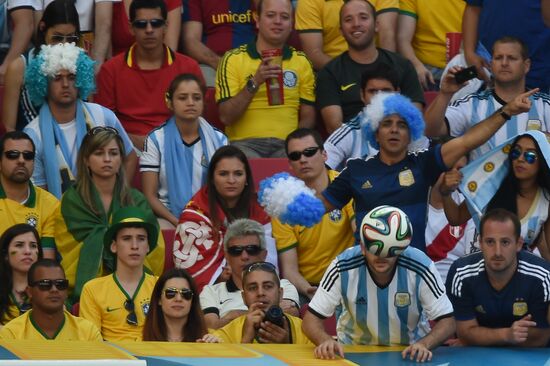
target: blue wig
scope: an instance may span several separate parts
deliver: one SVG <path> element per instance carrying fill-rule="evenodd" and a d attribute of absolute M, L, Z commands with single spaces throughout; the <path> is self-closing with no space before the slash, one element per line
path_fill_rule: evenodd
<path fill-rule="evenodd" d="M 86 54 L 84 50 L 78 47 L 73 43 L 62 43 L 54 45 L 42 45 L 40 53 L 30 61 L 25 70 L 25 86 L 34 105 L 39 106 L 45 102 L 47 97 L 49 80 L 55 77 L 60 71 L 65 70 L 76 75 L 75 84 L 79 94 L 79 98 L 86 99 L 95 89 L 94 61 Z"/>
<path fill-rule="evenodd" d="M 379 145 L 376 139 L 376 132 L 381 121 L 389 115 L 396 114 L 402 117 L 406 122 L 408 126 L 411 140 L 410 146 L 419 141 L 424 135 L 425 124 L 421 112 L 412 103 L 410 99 L 400 94 L 392 93 L 378 93 L 372 98 L 371 103 L 364 108 L 363 118 L 361 125 L 365 132 L 368 140 L 372 147 L 379 149 Z"/>

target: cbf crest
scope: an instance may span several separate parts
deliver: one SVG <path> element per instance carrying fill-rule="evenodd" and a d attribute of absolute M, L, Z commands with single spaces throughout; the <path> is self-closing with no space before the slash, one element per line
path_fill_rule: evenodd
<path fill-rule="evenodd" d="M 150 308 L 150 301 L 149 299 L 147 300 L 142 302 L 140 305 L 142 309 L 143 314 L 146 316 L 147 316 Z"/>
<path fill-rule="evenodd" d="M 33 213 L 31 213 L 26 216 L 26 223 L 31 226 L 36 228 L 38 224 L 38 216 Z"/>
<path fill-rule="evenodd" d="M 342 218 L 342 211 L 338 209 L 334 209 L 329 213 L 329 217 L 331 221 L 336 223 L 340 221 Z"/>

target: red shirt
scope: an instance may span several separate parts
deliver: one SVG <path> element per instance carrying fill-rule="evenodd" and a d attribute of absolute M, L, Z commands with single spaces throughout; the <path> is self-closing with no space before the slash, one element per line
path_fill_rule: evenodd
<path fill-rule="evenodd" d="M 112 110 L 120 120 L 127 133 L 140 135 L 144 136 L 167 120 L 172 115 L 166 105 L 164 97 L 171 81 L 178 75 L 184 73 L 191 73 L 203 80 L 201 71 L 197 62 L 191 58 L 173 51 L 165 46 L 165 58 L 161 68 L 154 70 L 143 70 L 139 68 L 135 59 L 134 45 L 126 53 L 117 55 L 103 64 L 97 77 L 97 93 L 94 97 L 94 101 Z"/>

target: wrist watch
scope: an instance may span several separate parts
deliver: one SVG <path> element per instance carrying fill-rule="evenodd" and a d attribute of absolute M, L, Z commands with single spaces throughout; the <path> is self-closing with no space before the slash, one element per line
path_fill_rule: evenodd
<path fill-rule="evenodd" d="M 511 119 L 511 116 L 503 110 L 503 107 L 501 107 L 497 112 L 503 117 L 505 121 L 507 121 Z"/>
<path fill-rule="evenodd" d="M 246 89 L 249 93 L 253 94 L 258 90 L 258 86 L 255 82 L 253 78 L 249 78 L 246 83 Z"/>

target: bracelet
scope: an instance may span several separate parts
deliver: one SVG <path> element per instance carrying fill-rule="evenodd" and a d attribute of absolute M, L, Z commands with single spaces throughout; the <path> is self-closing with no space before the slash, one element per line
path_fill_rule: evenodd
<path fill-rule="evenodd" d="M 497 112 L 503 117 L 505 121 L 507 121 L 511 119 L 513 117 L 511 116 L 503 110 L 503 107 L 501 107 Z"/>

